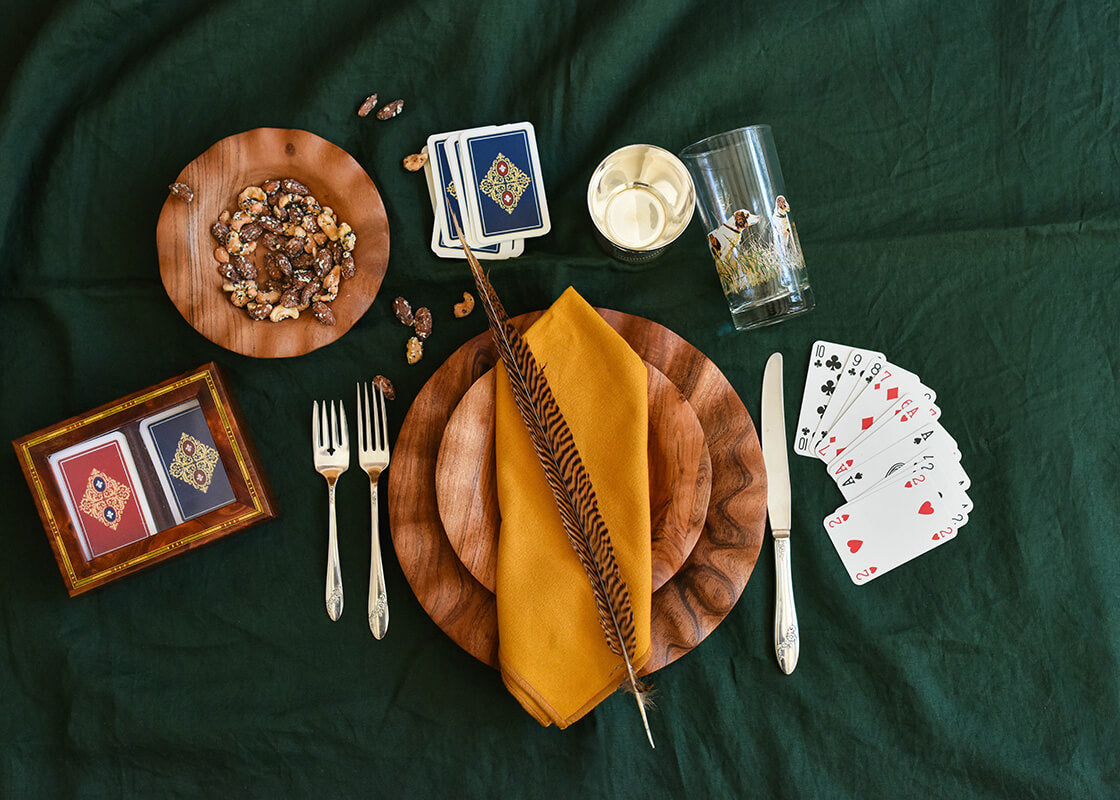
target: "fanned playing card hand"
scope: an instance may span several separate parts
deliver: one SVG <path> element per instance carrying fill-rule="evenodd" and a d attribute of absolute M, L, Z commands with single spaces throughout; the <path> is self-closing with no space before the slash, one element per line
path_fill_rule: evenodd
<path fill-rule="evenodd" d="M 918 376 L 891 363 L 879 352 L 819 341 L 812 348 L 793 451 L 825 461 L 829 473 L 847 501 L 822 522 L 852 581 L 864 584 L 951 539 L 967 523 L 972 504 L 966 492 L 971 484 L 961 465 L 958 445 L 939 422 L 941 412 L 935 402 L 936 392 L 922 384 Z"/>

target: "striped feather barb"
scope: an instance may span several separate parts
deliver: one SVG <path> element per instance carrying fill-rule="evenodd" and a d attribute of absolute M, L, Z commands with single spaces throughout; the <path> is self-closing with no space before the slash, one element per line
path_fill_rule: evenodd
<path fill-rule="evenodd" d="M 498 353 L 506 369 L 515 400 L 557 505 L 565 532 L 589 579 L 608 649 L 625 663 L 629 683 L 623 687 L 634 694 L 650 746 L 654 746 L 646 712 L 649 689 L 637 680 L 632 663 L 638 652 L 633 610 L 628 588 L 620 573 L 609 531 L 600 511 L 595 491 L 563 415 L 555 400 L 546 378 L 529 347 L 510 321 L 496 293 L 465 240 L 457 219 L 452 212 L 454 224 L 471 269 Z"/>

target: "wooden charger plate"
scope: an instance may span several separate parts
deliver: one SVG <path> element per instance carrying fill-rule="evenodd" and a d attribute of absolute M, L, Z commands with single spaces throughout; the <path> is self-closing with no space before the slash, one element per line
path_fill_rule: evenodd
<path fill-rule="evenodd" d="M 383 280 L 389 258 L 389 230 L 385 208 L 375 184 L 357 161 L 342 149 L 309 132 L 293 129 L 258 128 L 220 140 L 184 168 L 176 180 L 193 187 L 194 199 L 189 204 L 170 196 L 164 204 L 156 229 L 161 278 L 171 301 L 190 325 L 213 342 L 242 355 L 265 358 L 298 356 L 333 342 L 347 332 L 371 305 Z M 357 271 L 352 278 L 342 280 L 337 298 L 330 305 L 337 319 L 334 326 L 320 325 L 310 314 L 277 323 L 251 320 L 244 311 L 233 306 L 222 289 L 213 253 L 217 245 L 209 230 L 224 208 L 235 209 L 237 196 L 246 186 L 259 185 L 268 178 L 292 177 L 307 185 L 321 205 L 333 208 L 338 219 L 349 223 L 358 237 L 354 255 Z M 251 257 L 260 266 L 263 247 Z"/>
<path fill-rule="evenodd" d="M 651 555 L 652 591 L 660 589 L 683 564 L 698 540 L 706 517 L 711 487 L 711 459 L 698 418 L 686 399 L 658 369 L 647 363 L 649 404 L 648 453 L 651 514 Z M 458 558 L 489 592 L 495 592 L 497 555 L 500 522 L 494 442 L 495 419 L 494 414 L 495 370 L 491 370 L 475 381 L 454 410 L 446 426 L 439 449 L 436 472 L 436 495 L 442 527 Z"/>
<path fill-rule="evenodd" d="M 766 515 L 766 482 L 761 449 L 754 425 L 744 405 L 718 368 L 685 340 L 652 321 L 611 310 L 596 310 L 643 358 L 667 376 L 688 400 L 703 428 L 712 463 L 712 485 L 707 517 L 699 539 L 682 568 L 653 596 L 651 633 L 652 654 L 642 672 L 651 673 L 693 649 L 730 613 L 746 585 L 761 549 Z M 429 379 L 411 406 L 397 439 L 388 481 L 388 500 L 391 534 L 401 568 L 426 613 L 455 643 L 483 662 L 498 668 L 498 636 L 495 598 L 460 561 L 443 530 L 438 513 L 435 479 L 439 448 L 448 419 L 470 386 L 496 363 L 490 332 L 481 333 L 459 348 Z M 519 330 L 526 330 L 543 312 L 536 312 L 513 318 Z"/>

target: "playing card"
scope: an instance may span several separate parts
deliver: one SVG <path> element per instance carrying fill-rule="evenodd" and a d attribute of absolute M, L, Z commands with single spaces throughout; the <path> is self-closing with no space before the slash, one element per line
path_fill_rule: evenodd
<path fill-rule="evenodd" d="M 222 507 L 236 500 L 232 488 L 199 402 L 192 400 L 140 421 L 139 430 L 177 524 Z"/>
<path fill-rule="evenodd" d="M 971 502 L 956 483 L 954 474 L 938 457 L 931 457 L 916 467 L 914 471 L 888 482 L 879 490 L 840 507 L 822 523 L 852 581 L 857 584 L 866 583 L 955 537 L 963 519 L 966 523 Z"/>
<path fill-rule="evenodd" d="M 827 434 L 815 444 L 814 455 L 827 464 L 863 433 L 872 427 L 881 415 L 897 404 L 902 397 L 911 392 L 921 392 L 933 399 L 936 395 L 927 387 L 923 387 L 916 375 L 886 362 L 880 373 L 858 395 L 844 412 L 832 425 Z"/>
<path fill-rule="evenodd" d="M 850 501 L 858 497 L 908 464 L 920 453 L 930 450 L 951 454 L 959 459 L 958 445 L 938 421 L 922 423 L 917 430 L 910 431 L 896 441 L 887 443 L 878 439 L 859 443 L 832 461 L 828 466 L 829 473 L 846 499 Z"/>
<path fill-rule="evenodd" d="M 86 559 L 92 559 L 143 539 L 157 532 L 127 441 L 120 432 L 114 431 L 77 444 L 50 456 L 48 460 Z"/>
<path fill-rule="evenodd" d="M 469 246 L 474 250 L 481 249 L 488 246 L 493 247 L 495 243 L 485 243 L 481 241 L 475 212 L 466 201 L 473 181 L 463 170 L 461 139 L 465 135 L 474 135 L 494 130 L 496 126 L 486 126 L 456 132 L 449 135 L 444 145 L 448 167 L 448 176 L 456 189 L 453 194 L 455 202 L 453 208 L 459 219 L 460 227 Z M 449 227 L 447 232 L 448 240 L 458 242 L 458 237 L 450 235 L 456 230 L 448 215 L 447 220 Z"/>
<path fill-rule="evenodd" d="M 451 215 L 452 207 L 461 217 L 462 213 L 458 206 L 458 185 L 452 173 L 447 151 L 448 141 L 454 133 L 442 133 L 429 137 L 426 149 L 430 158 L 424 169 L 428 178 L 435 222 L 431 238 L 431 249 L 436 255 L 446 258 L 466 259 L 466 255 L 459 243 Z M 523 251 L 523 241 L 474 246 L 468 237 L 468 243 L 476 256 L 481 260 L 515 257 Z M 465 218 L 460 218 L 460 226 L 465 227 Z"/>
<path fill-rule="evenodd" d="M 886 363 L 886 357 L 881 353 L 864 350 L 853 349 L 837 379 L 836 389 L 831 401 L 818 421 L 817 427 L 811 437 L 813 443 L 819 442 L 865 388 L 878 377 Z"/>
<path fill-rule="evenodd" d="M 838 455 L 836 459 L 841 459 L 850 452 L 861 447 L 876 448 L 875 441 L 896 441 L 927 422 L 934 421 L 940 418 L 940 409 L 930 398 L 930 393 L 908 393 L 877 418 L 870 428 L 858 435 L 844 449 L 844 455 Z"/>
<path fill-rule="evenodd" d="M 480 131 L 464 132 L 458 139 L 459 166 L 463 185 L 463 199 L 468 217 L 481 245 L 545 235 L 550 231 L 550 222 L 534 129 L 531 123 L 522 122 Z"/>
<path fill-rule="evenodd" d="M 812 455 L 812 436 L 821 417 L 825 412 L 835 392 L 841 371 L 854 348 L 819 340 L 814 343 L 811 351 L 793 446 L 794 452 L 806 456 Z"/>

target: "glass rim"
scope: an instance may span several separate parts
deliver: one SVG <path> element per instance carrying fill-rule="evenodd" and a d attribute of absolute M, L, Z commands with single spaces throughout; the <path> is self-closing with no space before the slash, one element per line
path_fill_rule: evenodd
<path fill-rule="evenodd" d="M 613 249 L 628 255 L 646 255 L 658 253 L 679 239 L 691 222 L 695 214 L 697 193 L 694 181 L 686 166 L 676 154 L 661 146 L 638 142 L 617 148 L 604 157 L 595 169 L 588 183 L 586 198 L 588 214 L 596 231 Z M 693 198 L 687 216 L 670 238 L 657 240 L 643 247 L 637 248 L 627 247 L 616 242 L 597 217 L 593 210 L 593 197 L 597 181 L 612 158 L 626 152 L 635 150 L 657 151 L 668 157 L 668 162 L 686 183 Z"/>
<path fill-rule="evenodd" d="M 759 123 L 740 127 L 706 137 L 683 148 L 677 155 L 679 159 L 697 159 L 705 154 L 712 153 L 729 148 L 734 143 L 730 140 L 737 135 L 750 131 L 772 130 L 771 125 L 764 123 Z M 725 139 L 729 141 L 717 143 L 717 141 Z"/>

